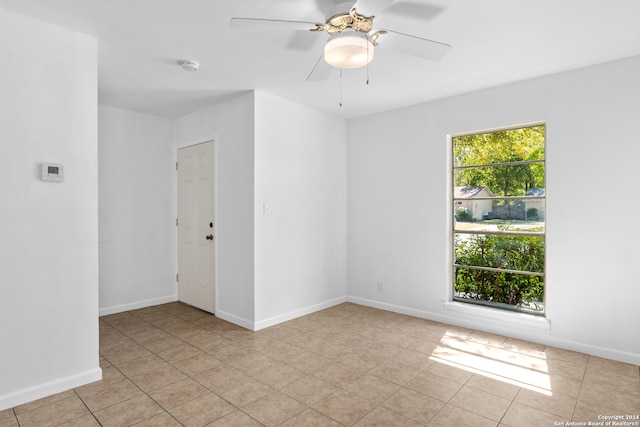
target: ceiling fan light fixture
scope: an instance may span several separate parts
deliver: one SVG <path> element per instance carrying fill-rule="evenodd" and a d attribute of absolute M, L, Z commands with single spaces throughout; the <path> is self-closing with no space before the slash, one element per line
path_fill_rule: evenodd
<path fill-rule="evenodd" d="M 358 68 L 366 65 L 373 59 L 374 53 L 374 45 L 366 34 L 353 31 L 345 31 L 331 35 L 324 48 L 324 58 L 327 63 L 338 68 Z"/>

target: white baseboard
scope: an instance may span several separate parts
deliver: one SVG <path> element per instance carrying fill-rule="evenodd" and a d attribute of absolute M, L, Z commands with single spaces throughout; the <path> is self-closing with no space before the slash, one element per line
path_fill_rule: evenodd
<path fill-rule="evenodd" d="M 347 297 L 340 297 L 305 307 L 286 313 L 266 319 L 255 322 L 226 312 L 218 309 L 215 314 L 219 318 L 253 331 L 257 331 L 275 325 L 309 314 L 337 305 L 347 301 Z"/>
<path fill-rule="evenodd" d="M 102 371 L 99 367 L 94 369 L 77 374 L 65 377 L 34 386 L 23 389 L 7 394 L 0 396 L 0 411 L 52 395 L 59 393 L 93 382 L 98 381 L 102 379 Z"/>
<path fill-rule="evenodd" d="M 222 310 L 216 309 L 215 316 L 221 319 L 237 325 L 250 330 L 254 330 L 254 322 L 250 320 L 228 313 Z"/>
<path fill-rule="evenodd" d="M 348 296 L 346 301 L 356 304 L 380 309 L 397 313 L 411 316 L 440 322 L 444 323 L 448 323 L 444 317 L 426 311 L 414 309 L 407 307 L 401 306 L 363 298 Z"/>
<path fill-rule="evenodd" d="M 346 302 L 347 300 L 346 296 L 341 297 L 326 301 L 306 307 L 256 322 L 254 325 L 254 330 L 260 330 L 272 326 L 306 315 Z"/>
<path fill-rule="evenodd" d="M 551 326 L 541 325 L 537 327 L 525 324 L 515 328 L 513 322 L 502 322 L 487 313 L 477 316 L 471 316 L 464 309 L 460 310 L 448 308 L 445 315 L 358 297 L 347 296 L 347 301 L 357 304 L 443 323 L 496 334 L 546 345 L 636 365 L 640 365 L 640 354 L 631 353 L 615 349 L 578 342 L 555 336 L 550 333 Z"/>
<path fill-rule="evenodd" d="M 103 316 L 122 312 L 132 310 L 173 302 L 177 301 L 177 295 L 173 294 L 162 297 L 146 300 L 129 303 L 115 306 L 107 307 L 101 307 L 99 310 L 99 316 Z"/>

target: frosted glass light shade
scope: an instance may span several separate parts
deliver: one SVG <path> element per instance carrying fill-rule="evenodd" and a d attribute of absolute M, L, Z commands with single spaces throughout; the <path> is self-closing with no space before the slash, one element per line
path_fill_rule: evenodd
<path fill-rule="evenodd" d="M 374 53 L 374 46 L 366 34 L 353 31 L 347 31 L 339 33 L 333 34 L 326 43 L 324 50 L 324 58 L 327 63 L 338 68 L 356 68 L 364 66 L 373 60 Z"/>

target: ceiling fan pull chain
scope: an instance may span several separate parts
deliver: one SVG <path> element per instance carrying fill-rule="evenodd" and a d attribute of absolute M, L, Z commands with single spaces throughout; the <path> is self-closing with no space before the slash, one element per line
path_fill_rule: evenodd
<path fill-rule="evenodd" d="M 344 69 L 340 68 L 339 83 L 339 105 L 341 108 L 343 104 L 342 101 L 342 76 L 343 70 Z"/>
<path fill-rule="evenodd" d="M 369 47 L 367 44 L 367 55 L 366 72 L 366 83 L 368 86 L 369 82 L 369 65 L 370 61 L 369 56 Z"/>

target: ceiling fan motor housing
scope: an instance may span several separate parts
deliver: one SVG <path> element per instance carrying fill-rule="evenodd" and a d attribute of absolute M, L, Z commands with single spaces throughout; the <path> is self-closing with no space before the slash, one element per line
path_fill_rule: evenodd
<path fill-rule="evenodd" d="M 366 33 L 372 29 L 373 25 L 373 17 L 366 17 L 357 13 L 354 7 L 349 13 L 341 13 L 331 16 L 323 27 L 319 28 L 327 31 L 331 35 L 345 31 L 347 29 L 351 29 L 359 32 Z"/>

